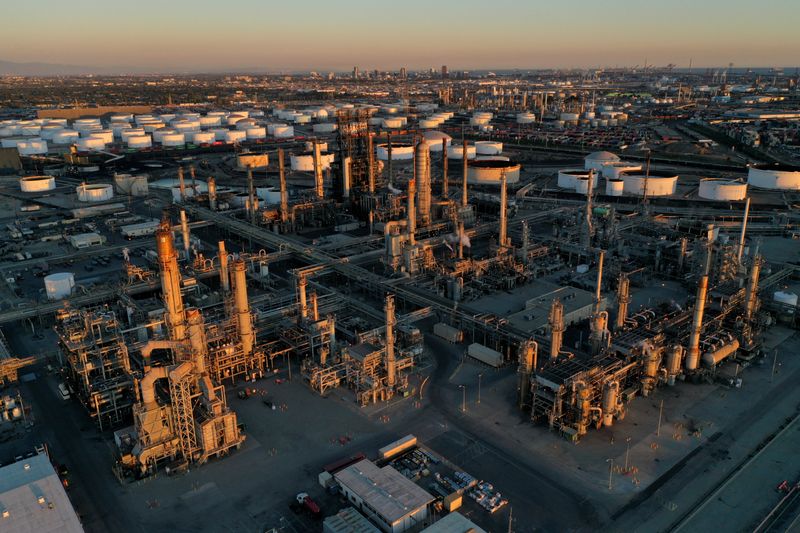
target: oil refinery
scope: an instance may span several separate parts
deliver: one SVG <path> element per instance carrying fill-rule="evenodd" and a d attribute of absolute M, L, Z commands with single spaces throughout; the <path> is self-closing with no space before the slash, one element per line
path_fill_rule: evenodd
<path fill-rule="evenodd" d="M 709 523 L 702 508 L 724 516 L 717 496 L 735 501 L 744 484 L 768 475 L 759 506 L 739 524 L 761 532 L 796 525 L 798 420 L 800 252 L 800 145 L 797 79 L 730 72 L 679 73 L 669 69 L 471 74 L 444 68 L 420 71 L 203 78 L 221 97 L 192 99 L 199 82 L 192 77 L 142 78 L 162 100 L 135 104 L 121 96 L 90 106 L 23 106 L 7 88 L 45 81 L 5 80 L 0 128 L 0 200 L 3 206 L 0 319 L 0 463 L 15 483 L 0 480 L 0 525 L 32 511 L 15 489 L 32 475 L 61 481 L 34 508 L 74 505 L 86 531 L 374 531 L 691 530 Z M 76 77 L 64 91 L 93 95 L 93 84 Z"/>

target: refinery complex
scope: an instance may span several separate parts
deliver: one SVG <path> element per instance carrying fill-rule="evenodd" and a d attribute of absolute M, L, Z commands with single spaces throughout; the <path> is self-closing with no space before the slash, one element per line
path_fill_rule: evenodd
<path fill-rule="evenodd" d="M 452 532 L 547 531 L 790 531 L 800 519 L 798 295 L 800 291 L 800 95 L 797 73 L 775 70 L 656 68 L 568 71 L 465 72 L 437 69 L 282 75 L 0 78 L 0 531 Z"/>

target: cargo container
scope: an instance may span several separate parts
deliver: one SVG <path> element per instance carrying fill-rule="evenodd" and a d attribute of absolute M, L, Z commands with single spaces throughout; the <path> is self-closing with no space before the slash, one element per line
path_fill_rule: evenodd
<path fill-rule="evenodd" d="M 459 343 L 463 341 L 463 332 L 460 330 L 444 323 L 436 323 L 433 329 L 435 335 L 451 343 Z"/>
<path fill-rule="evenodd" d="M 417 438 L 413 435 L 410 434 L 379 449 L 379 457 L 382 459 L 387 459 L 403 452 L 417 445 Z"/>
<path fill-rule="evenodd" d="M 492 349 L 478 343 L 472 343 L 467 350 L 467 355 L 488 365 L 496 368 L 502 366 L 504 358 L 502 354 Z"/>

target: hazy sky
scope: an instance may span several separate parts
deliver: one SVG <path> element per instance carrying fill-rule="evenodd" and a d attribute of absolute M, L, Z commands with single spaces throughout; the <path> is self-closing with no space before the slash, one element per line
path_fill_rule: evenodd
<path fill-rule="evenodd" d="M 105 67 L 129 67 L 185 71 L 233 69 L 251 67 L 267 70 L 315 69 L 322 70 L 350 70 L 354 64 L 363 69 L 424 68 L 446 64 L 452 69 L 626 66 L 675 63 L 680 67 L 695 66 L 794 66 L 800 64 L 800 0 L 559 0 L 544 2 L 532 0 L 279 0 L 14 0 L 3 3 L 0 60 L 23 62 L 44 62 Z"/>

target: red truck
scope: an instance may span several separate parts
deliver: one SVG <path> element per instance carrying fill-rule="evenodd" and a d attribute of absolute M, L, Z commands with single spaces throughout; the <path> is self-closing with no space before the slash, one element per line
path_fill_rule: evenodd
<path fill-rule="evenodd" d="M 305 492 L 300 492 L 296 497 L 297 502 L 308 512 L 310 513 L 313 518 L 317 519 L 321 518 L 321 511 L 319 507 L 315 501 Z"/>

